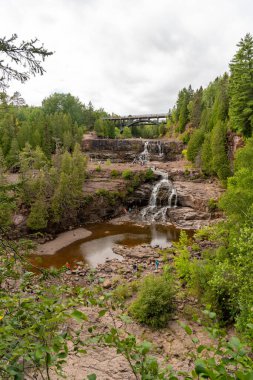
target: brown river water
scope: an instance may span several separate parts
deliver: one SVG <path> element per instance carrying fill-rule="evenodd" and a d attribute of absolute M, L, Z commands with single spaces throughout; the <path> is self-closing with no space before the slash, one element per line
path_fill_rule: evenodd
<path fill-rule="evenodd" d="M 125 223 L 120 225 L 116 225 L 107 223 L 90 225 L 88 228 L 91 232 L 90 236 L 84 239 L 79 240 L 59 250 L 54 255 L 39 255 L 35 257 L 33 256 L 32 262 L 38 266 L 45 268 L 54 267 L 59 268 L 68 263 L 72 267 L 79 261 L 83 261 L 92 267 L 96 267 L 98 264 L 102 264 L 108 259 L 112 259 L 116 258 L 120 260 L 123 258 L 112 251 L 115 244 L 131 247 L 137 246 L 143 244 L 149 244 L 155 247 L 165 248 L 171 246 L 171 242 L 178 240 L 180 232 L 180 230 L 172 226 L 154 225 L 146 225 L 142 226 L 129 223 Z"/>

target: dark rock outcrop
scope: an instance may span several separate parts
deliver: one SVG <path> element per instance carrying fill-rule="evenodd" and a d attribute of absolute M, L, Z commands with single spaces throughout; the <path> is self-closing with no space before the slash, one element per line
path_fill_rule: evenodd
<path fill-rule="evenodd" d="M 92 158 L 102 160 L 110 159 L 116 162 L 132 162 L 144 149 L 144 145 L 147 140 L 139 139 L 84 139 L 82 142 L 82 150 Z M 184 146 L 181 141 L 171 139 L 169 140 L 148 140 L 149 142 L 148 150 L 150 155 L 150 160 L 161 161 L 174 161 L 180 158 Z M 161 143 L 161 151 L 159 146 Z"/>

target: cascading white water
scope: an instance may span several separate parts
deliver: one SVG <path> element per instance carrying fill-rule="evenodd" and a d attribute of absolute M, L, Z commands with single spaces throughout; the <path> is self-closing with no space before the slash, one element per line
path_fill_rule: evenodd
<path fill-rule="evenodd" d="M 139 156 L 134 159 L 133 163 L 138 163 L 142 165 L 146 164 L 150 159 L 150 155 L 148 149 L 149 143 L 147 140 L 144 144 L 144 149 L 139 155 Z"/>
<path fill-rule="evenodd" d="M 168 178 L 168 173 L 158 170 L 152 169 L 154 173 L 162 177 L 160 181 L 156 183 L 152 191 L 149 202 L 148 206 L 142 210 L 141 215 L 143 220 L 149 220 L 154 221 L 159 220 L 166 221 L 167 209 L 177 206 L 177 193 L 174 187 L 172 182 Z M 161 190 L 167 191 L 167 205 L 159 207 L 158 202 L 158 195 Z"/>
<path fill-rule="evenodd" d="M 162 142 L 161 141 L 157 141 L 158 153 L 159 157 L 162 157 L 163 155 L 163 151 Z"/>

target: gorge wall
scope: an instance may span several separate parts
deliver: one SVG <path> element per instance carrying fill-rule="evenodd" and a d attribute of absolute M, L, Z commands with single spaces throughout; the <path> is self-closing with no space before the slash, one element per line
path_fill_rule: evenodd
<path fill-rule="evenodd" d="M 82 150 L 92 158 L 102 160 L 110 159 L 116 162 L 132 162 L 136 156 L 140 154 L 144 149 L 144 145 L 147 140 L 149 144 L 148 149 L 151 160 L 158 161 L 173 161 L 180 158 L 184 146 L 181 141 L 171 139 L 163 140 L 126 139 L 115 139 L 87 138 L 82 141 Z"/>

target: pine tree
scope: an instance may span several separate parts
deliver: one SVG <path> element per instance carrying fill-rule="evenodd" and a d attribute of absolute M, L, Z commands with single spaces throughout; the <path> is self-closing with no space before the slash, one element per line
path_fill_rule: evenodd
<path fill-rule="evenodd" d="M 205 135 L 205 137 L 201 150 L 201 168 L 204 173 L 208 175 L 212 174 L 212 159 L 211 140 L 211 134 L 209 133 Z"/>
<path fill-rule="evenodd" d="M 187 153 L 187 158 L 194 163 L 201 150 L 201 147 L 203 143 L 204 139 L 204 132 L 200 129 L 196 129 L 192 135 L 188 144 Z"/>
<path fill-rule="evenodd" d="M 228 86 L 229 78 L 227 73 L 225 73 L 223 77 L 219 78 L 219 80 L 217 90 L 215 95 L 215 99 L 212 111 L 212 116 L 213 122 L 214 124 L 218 122 L 219 120 L 221 121 L 225 121 L 228 117 L 229 101 L 228 90 Z"/>
<path fill-rule="evenodd" d="M 225 122 L 218 121 L 212 130 L 211 139 L 211 145 L 213 161 L 213 165 L 212 163 L 213 170 L 224 183 L 230 174 L 230 169 L 228 157 L 226 149 L 227 146 L 226 141 L 226 134 L 227 130 Z"/>
<path fill-rule="evenodd" d="M 178 128 L 179 132 L 183 132 L 187 123 L 188 123 L 189 119 L 189 111 L 188 107 L 189 103 L 190 102 L 193 95 L 193 91 L 190 85 L 188 89 L 184 88 L 181 93 L 180 96 L 179 108 L 178 112 L 179 112 L 178 124 Z"/>
<path fill-rule="evenodd" d="M 202 109 L 203 108 L 202 101 L 203 90 L 201 86 L 200 89 L 197 90 L 193 96 L 193 98 L 189 104 L 188 108 L 190 113 L 190 121 L 192 124 L 194 128 L 198 128 L 200 124 Z"/>
<path fill-rule="evenodd" d="M 19 161 L 19 147 L 18 142 L 16 138 L 14 138 L 11 143 L 11 146 L 7 156 L 7 163 L 9 168 L 13 168 L 18 165 Z"/>
<path fill-rule="evenodd" d="M 44 200 L 38 198 L 32 205 L 30 213 L 27 220 L 27 226 L 33 230 L 39 230 L 44 229 L 47 227 L 48 219 L 48 215 L 47 206 Z"/>
<path fill-rule="evenodd" d="M 246 136 L 251 136 L 253 125 L 253 39 L 250 34 L 246 34 L 245 38 L 240 41 L 237 45 L 239 48 L 232 60 L 230 66 L 231 75 L 229 88 L 231 100 L 230 101 L 230 108 L 229 112 L 231 121 L 232 128 L 237 131 L 241 132 Z"/>

